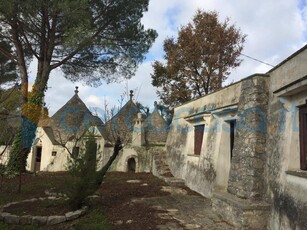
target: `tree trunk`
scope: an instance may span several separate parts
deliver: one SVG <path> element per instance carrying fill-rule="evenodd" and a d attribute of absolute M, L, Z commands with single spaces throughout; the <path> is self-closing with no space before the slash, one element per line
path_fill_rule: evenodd
<path fill-rule="evenodd" d="M 18 18 L 17 13 L 11 23 L 11 30 L 10 30 L 13 42 L 16 49 L 16 58 L 20 76 L 21 80 L 21 97 L 20 101 L 21 107 L 21 116 L 22 122 L 21 127 L 13 142 L 13 146 L 10 155 L 8 163 L 8 169 L 12 172 L 25 171 L 26 164 L 26 160 L 32 144 L 35 137 L 36 128 L 40 117 L 41 111 L 42 100 L 45 86 L 33 91 L 29 96 L 28 89 L 28 76 L 26 62 L 25 52 L 20 38 L 21 36 L 20 34 L 22 30 Z M 47 81 L 44 82 L 47 84 Z"/>
<path fill-rule="evenodd" d="M 31 149 L 32 144 L 35 138 L 36 130 L 39 119 L 41 115 L 42 107 L 42 98 L 43 92 L 35 92 L 30 94 L 26 103 L 23 99 L 22 104 L 22 112 L 21 116 L 22 122 L 21 127 L 13 142 L 13 146 L 10 155 L 8 163 L 8 169 L 12 172 L 18 172 L 21 168 L 21 172 L 26 170 L 26 161 L 29 153 Z"/>
<path fill-rule="evenodd" d="M 111 165 L 118 155 L 121 149 L 122 149 L 122 145 L 121 140 L 122 139 L 118 138 L 115 144 L 112 156 L 110 158 L 104 167 L 98 172 L 97 173 L 96 179 L 96 183 L 97 189 L 100 186 L 106 173 Z"/>

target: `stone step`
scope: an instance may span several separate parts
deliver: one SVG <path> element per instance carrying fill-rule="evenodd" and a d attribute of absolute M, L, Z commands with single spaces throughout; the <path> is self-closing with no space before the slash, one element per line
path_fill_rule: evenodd
<path fill-rule="evenodd" d="M 168 184 L 172 186 L 183 186 L 185 185 L 185 181 L 183 179 L 172 177 L 164 177 L 164 181 Z"/>
<path fill-rule="evenodd" d="M 167 171 L 170 171 L 169 168 L 165 167 L 156 167 L 157 171 L 163 172 Z"/>
<path fill-rule="evenodd" d="M 230 223 L 236 227 L 236 229 L 246 229 L 253 230 L 264 229 L 268 229 L 268 219 L 270 215 L 270 205 L 264 201 L 257 201 L 239 198 L 234 195 L 227 192 L 215 191 L 211 199 L 213 210 L 221 216 L 223 217 L 223 220 Z"/>
<path fill-rule="evenodd" d="M 156 171 L 158 175 L 155 175 L 159 178 L 163 180 L 168 184 L 171 186 L 182 186 L 185 184 L 183 179 L 177 178 L 174 177 L 171 173 L 169 166 L 166 162 L 167 162 L 167 157 L 165 152 L 163 153 L 158 153 L 154 154 L 153 158 L 155 163 L 155 171 Z"/>

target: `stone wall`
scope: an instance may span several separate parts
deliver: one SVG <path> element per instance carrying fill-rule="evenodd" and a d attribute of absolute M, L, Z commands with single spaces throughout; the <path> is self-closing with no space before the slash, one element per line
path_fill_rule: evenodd
<path fill-rule="evenodd" d="M 216 189 L 213 194 L 212 201 L 213 209 L 222 216 L 225 221 L 229 221 L 238 229 L 266 229 L 268 224 L 269 208 L 269 204 L 264 201 L 266 188 L 265 177 L 265 168 L 267 155 L 265 149 L 266 143 L 267 121 L 268 93 L 269 79 L 267 75 L 261 75 L 257 74 L 243 80 L 241 88 L 240 96 L 237 108 L 234 144 L 230 165 L 230 169 L 227 190 L 223 191 Z"/>
<path fill-rule="evenodd" d="M 251 201 L 247 199 L 241 199 L 228 193 L 224 192 L 225 193 L 214 193 L 212 200 L 212 208 L 219 214 L 223 217 L 223 220 L 229 222 L 234 225 L 236 229 L 252 230 L 267 229 L 269 216 L 270 216 L 270 206 L 264 202 L 258 201 Z"/>
<path fill-rule="evenodd" d="M 266 158 L 265 146 L 266 142 L 266 123 L 268 100 L 268 76 L 254 76 L 254 77 L 247 79 L 242 82 L 241 94 L 238 106 L 238 118 L 236 124 L 235 140 L 229 180 L 228 185 L 228 191 L 233 194 L 239 197 L 260 199 L 265 193 L 265 179 L 264 174 Z"/>

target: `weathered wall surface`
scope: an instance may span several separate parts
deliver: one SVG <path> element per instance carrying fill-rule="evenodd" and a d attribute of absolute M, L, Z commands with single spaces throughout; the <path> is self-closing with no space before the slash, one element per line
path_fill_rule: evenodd
<path fill-rule="evenodd" d="M 269 81 L 267 76 L 255 76 L 242 81 L 241 93 L 238 106 L 238 116 L 235 136 L 235 140 L 229 180 L 228 185 L 228 191 L 232 194 L 246 199 L 250 198 L 259 199 L 265 194 L 265 179 L 264 174 L 266 158 L 265 146 L 266 142 L 266 134 L 267 130 L 266 123 L 268 100 L 268 83 Z"/>
<path fill-rule="evenodd" d="M 67 155 L 64 156 L 63 152 L 65 152 L 63 148 L 54 147 L 54 146 L 50 140 L 47 135 L 41 127 L 38 127 L 36 131 L 36 138 L 38 138 L 34 141 L 36 142 L 34 146 L 32 146 L 31 151 L 27 159 L 27 170 L 32 171 L 37 171 L 39 170 L 35 168 L 36 151 L 36 147 L 42 147 L 41 158 L 40 171 L 48 171 L 48 166 L 50 167 L 52 172 L 53 167 L 61 169 L 58 171 L 64 171 L 64 167 L 62 170 L 62 164 L 64 160 L 66 164 L 66 161 Z M 52 151 L 57 151 L 56 157 L 52 156 Z M 56 160 L 57 160 L 57 164 L 54 164 Z"/>
<path fill-rule="evenodd" d="M 281 65 L 270 73 L 270 99 L 268 115 L 268 120 L 267 145 L 266 150 L 268 154 L 267 162 L 268 194 L 272 199 L 272 212 L 270 223 L 271 229 L 306 229 L 307 217 L 307 171 L 300 171 L 300 158 L 299 137 L 298 114 L 297 106 L 304 104 L 307 98 L 307 90 L 302 81 L 296 85 L 294 83 L 307 76 L 307 51 L 303 50 L 294 57 Z"/>
<path fill-rule="evenodd" d="M 110 171 L 116 171 L 127 172 L 128 170 L 128 160 L 132 158 L 135 160 L 136 164 L 136 168 L 135 172 L 151 172 L 153 155 L 154 151 L 159 151 L 159 147 L 155 148 L 156 147 L 152 147 L 148 149 L 145 147 L 127 146 L 123 148 L 123 149 L 119 154 L 113 163 L 110 169 Z M 104 164 L 106 163 L 109 158 L 112 154 L 113 150 L 113 148 L 105 148 L 104 155 Z"/>
<path fill-rule="evenodd" d="M 31 149 L 31 151 L 27 159 L 27 170 L 32 171 L 47 171 L 51 172 L 60 171 L 67 171 L 67 166 L 69 154 L 65 148 L 60 145 L 54 145 L 51 141 L 48 136 L 41 127 L 38 127 L 36 133 L 37 139 Z M 101 137 L 97 137 L 96 142 L 98 147 L 97 154 L 98 167 L 101 167 L 101 162 L 104 145 L 105 140 Z M 40 170 L 36 169 L 35 163 L 37 147 L 42 147 L 41 159 Z M 80 147 L 79 155 L 80 154 L 84 153 L 85 149 L 85 143 L 81 142 L 76 146 Z M 67 148 L 72 150 L 75 143 L 71 142 L 66 143 Z M 56 152 L 55 156 L 52 155 L 52 152 Z"/>
<path fill-rule="evenodd" d="M 39 171 L 65 171 L 67 170 L 67 166 L 69 154 L 65 148 L 59 145 L 54 145 L 50 140 L 42 128 L 39 127 L 37 130 L 37 137 L 39 137 L 33 146 L 27 160 L 27 170 L 32 171 L 38 171 L 35 167 L 36 149 L 38 147 L 42 147 L 41 162 Z M 159 147 L 151 147 L 151 148 L 132 146 L 128 145 L 123 149 L 113 163 L 110 169 L 112 171 L 121 171 L 125 172 L 128 171 L 128 160 L 132 158 L 136 161 L 136 172 L 151 172 L 152 164 L 152 154 L 157 148 L 159 151 Z M 113 147 L 105 147 L 105 142 L 103 138 L 98 135 L 96 138 L 97 148 L 97 169 L 102 168 L 107 162 L 113 153 Z M 80 147 L 79 154 L 85 153 L 84 152 L 85 141 L 83 144 L 82 140 L 76 147 Z M 75 143 L 71 142 L 68 142 L 66 145 L 68 149 L 72 149 Z M 55 156 L 52 155 L 52 152 L 56 152 Z"/>
<path fill-rule="evenodd" d="M 213 188 L 215 184 L 215 179 L 218 173 L 221 179 L 223 177 L 228 177 L 229 170 L 223 170 L 223 168 L 219 168 L 220 172 L 217 172 L 217 168 L 219 153 L 215 148 L 226 140 L 221 139 L 221 133 L 225 131 L 225 121 L 220 119 L 220 112 L 227 116 L 227 112 L 218 111 L 221 107 L 226 111 L 231 107 L 236 106 L 239 100 L 241 88 L 241 81 L 224 89 L 197 100 L 192 101 L 179 107 L 175 108 L 174 115 L 167 141 L 167 152 L 169 155 L 169 163 L 171 171 L 175 176 L 184 179 L 189 187 L 205 196 L 210 197 Z M 203 139 L 201 155 L 194 155 L 194 125 L 198 124 L 205 124 L 205 129 Z M 203 114 L 206 118 L 200 118 L 199 120 L 198 114 Z M 215 115 L 205 115 L 214 112 L 212 111 L 216 111 Z"/>
<path fill-rule="evenodd" d="M 270 76 L 270 93 L 272 93 L 282 87 L 294 82 L 299 79 L 307 75 L 306 69 L 307 67 L 306 65 L 307 61 L 307 52 L 306 47 L 303 47 L 302 50 L 297 51 L 297 53 L 295 53 L 291 56 L 283 63 L 282 63 L 269 72 Z"/>
<path fill-rule="evenodd" d="M 183 179 L 189 187 L 208 197 L 212 196 L 212 191 L 216 191 L 213 199 L 217 209 L 222 209 L 230 221 L 237 221 L 237 226 L 259 229 L 261 223 L 264 227 L 269 223 L 269 229 L 306 229 L 307 219 L 307 170 L 300 170 L 300 150 L 298 110 L 297 106 L 304 105 L 307 100 L 307 45 L 280 64 L 264 75 L 254 75 L 220 91 L 188 103 L 176 108 L 172 125 L 167 142 L 167 151 L 169 155 L 169 164 L 174 175 Z M 203 138 L 202 150 L 199 156 L 193 155 L 194 143 L 194 125 L 205 124 L 206 129 Z M 236 119 L 236 129 L 231 161 L 229 159 L 229 137 L 225 129 L 232 119 Z M 247 215 L 244 206 L 244 201 L 253 210 L 258 210 L 258 214 Z M 257 215 L 257 221 L 249 222 L 253 215 Z M 266 222 L 264 217 L 269 217 L 271 221 Z M 238 220 L 238 215 L 242 220 L 240 224 Z"/>

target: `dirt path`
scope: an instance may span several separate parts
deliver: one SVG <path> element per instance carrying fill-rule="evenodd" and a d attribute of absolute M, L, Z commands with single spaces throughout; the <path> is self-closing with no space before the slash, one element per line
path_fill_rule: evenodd
<path fill-rule="evenodd" d="M 100 189 L 96 192 L 95 196 L 92 200 L 89 213 L 76 220 L 51 226 L 38 226 L 38 227 L 14 225 L 0 225 L 1 229 L 17 230 L 21 229 L 50 230 L 100 229 L 107 230 L 104 226 L 109 225 L 108 230 L 148 230 L 152 229 L 163 230 L 184 230 L 188 229 L 211 230 L 217 229 L 230 230 L 235 229 L 220 219 L 217 215 L 212 212 L 210 200 L 203 197 L 183 186 L 179 187 L 170 186 L 163 181 L 148 173 L 125 173 L 113 172 L 107 174 L 105 179 Z M 58 192 L 63 192 L 67 187 L 66 183 L 70 177 L 65 173 L 41 173 L 36 176 L 30 175 L 25 175 L 24 179 L 23 192 L 19 194 L 12 189 L 16 187 L 16 180 L 11 180 L 6 182 L 0 193 L 0 204 L 37 197 L 46 197 L 45 190 L 53 188 Z M 31 205 L 28 209 L 36 209 L 35 205 Z"/>
<path fill-rule="evenodd" d="M 126 203 L 126 208 L 120 208 L 121 212 L 117 216 L 117 220 L 112 215 L 108 215 L 112 223 L 113 229 L 138 229 L 142 230 L 149 229 L 172 230 L 194 229 L 207 230 L 230 230 L 235 229 L 230 225 L 222 221 L 220 217 L 211 211 L 211 203 L 209 199 L 206 199 L 185 187 L 180 188 L 169 186 L 160 180 L 158 180 L 150 174 L 131 174 L 121 175 L 121 180 L 116 181 L 119 184 L 111 186 L 113 190 L 117 186 L 121 187 L 125 192 L 121 195 L 125 197 Z M 109 207 L 114 210 L 114 203 Z M 103 193 L 108 192 L 102 188 Z M 150 216 L 146 215 L 150 212 Z M 128 221 L 126 214 L 128 214 Z"/>
<path fill-rule="evenodd" d="M 171 196 L 144 199 L 143 202 L 154 206 L 157 210 L 167 211 L 167 213 L 158 215 L 160 216 L 160 218 L 168 220 L 166 224 L 157 225 L 157 229 L 164 230 L 173 230 L 194 229 L 227 230 L 231 230 L 235 228 L 226 223 L 221 220 L 220 217 L 213 213 L 211 209 L 211 202 L 207 199 L 198 196 L 190 195 L 169 195 Z"/>

